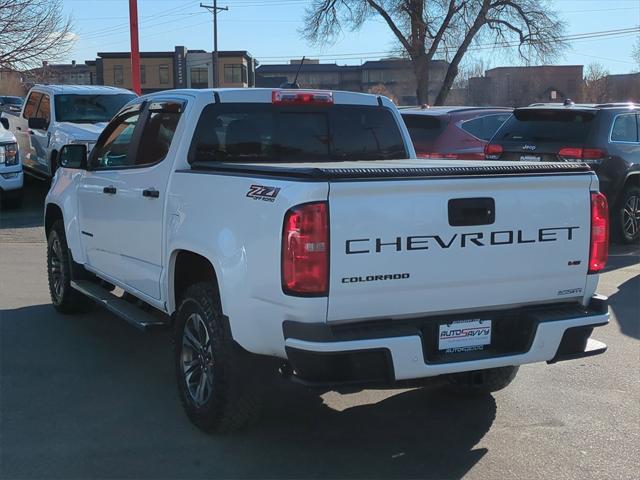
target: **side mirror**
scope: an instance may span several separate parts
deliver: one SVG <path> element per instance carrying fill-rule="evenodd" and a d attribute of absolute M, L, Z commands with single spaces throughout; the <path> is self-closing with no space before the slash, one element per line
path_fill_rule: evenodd
<path fill-rule="evenodd" d="M 46 130 L 48 127 L 48 123 L 47 119 L 43 118 L 34 117 L 28 119 L 28 126 L 30 129 L 39 130 Z"/>
<path fill-rule="evenodd" d="M 7 118 L 3 117 L 1 117 L 0 120 L 0 124 L 7 130 L 11 129 L 10 128 L 9 122 Z"/>
<path fill-rule="evenodd" d="M 87 146 L 83 144 L 69 144 L 64 146 L 63 146 L 59 153 L 58 163 L 61 167 L 86 170 L 87 166 Z"/>

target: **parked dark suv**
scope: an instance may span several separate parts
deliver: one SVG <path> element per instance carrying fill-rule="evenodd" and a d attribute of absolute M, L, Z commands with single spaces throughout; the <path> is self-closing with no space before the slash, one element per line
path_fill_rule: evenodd
<path fill-rule="evenodd" d="M 401 114 L 410 134 L 418 158 L 475 159 L 484 159 L 484 147 L 498 128 L 511 114 L 513 108 L 493 107 L 410 107 L 401 109 Z"/>
<path fill-rule="evenodd" d="M 583 162 L 588 163 L 598 175 L 601 189 L 608 199 L 612 225 L 612 236 L 623 243 L 639 242 L 640 236 L 640 105 L 627 103 L 583 105 L 566 102 L 563 104 L 537 104 L 515 110 L 512 117 L 501 126 L 485 149 L 485 155 L 488 160 L 559 161 Z"/>

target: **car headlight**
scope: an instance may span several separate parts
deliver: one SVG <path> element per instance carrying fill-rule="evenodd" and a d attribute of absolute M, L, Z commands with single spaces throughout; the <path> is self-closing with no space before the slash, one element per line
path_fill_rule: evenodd
<path fill-rule="evenodd" d="M 0 145 L 0 164 L 3 164 L 7 166 L 17 165 L 19 160 L 18 157 L 18 148 L 16 143 L 9 143 Z"/>

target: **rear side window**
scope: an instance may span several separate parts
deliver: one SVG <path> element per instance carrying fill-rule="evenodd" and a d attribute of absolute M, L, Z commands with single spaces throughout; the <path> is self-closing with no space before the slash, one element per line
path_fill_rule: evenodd
<path fill-rule="evenodd" d="M 637 116 L 634 114 L 623 114 L 625 115 L 620 115 L 615 118 L 611 134 L 611 141 L 618 142 L 638 142 L 638 137 Z"/>
<path fill-rule="evenodd" d="M 503 125 L 496 134 L 494 140 L 499 141 L 522 141 L 541 142 L 545 141 L 581 144 L 585 142 L 595 115 L 594 112 L 554 110 L 517 110 Z"/>
<path fill-rule="evenodd" d="M 481 140 L 489 141 L 493 136 L 501 125 L 508 119 L 511 114 L 509 113 L 500 114 L 486 115 L 480 117 L 465 121 L 462 123 L 461 128 L 468 133 Z"/>
<path fill-rule="evenodd" d="M 144 127 L 135 161 L 135 165 L 147 165 L 156 163 L 165 158 L 168 152 L 178 124 L 181 114 L 181 105 L 176 103 L 165 103 L 155 111 L 151 109 L 148 119 Z"/>
<path fill-rule="evenodd" d="M 189 155 L 189 161 L 262 162 L 307 162 L 396 159 L 407 158 L 407 154 L 399 128 L 391 111 L 380 107 L 341 105 L 314 107 L 281 106 L 269 104 L 211 104 L 205 107 L 197 125 Z"/>
<path fill-rule="evenodd" d="M 431 148 L 436 140 L 444 130 L 446 126 L 446 120 L 435 116 L 425 115 L 417 115 L 403 114 L 403 119 L 406 125 L 415 148 L 419 151 L 427 150 Z"/>

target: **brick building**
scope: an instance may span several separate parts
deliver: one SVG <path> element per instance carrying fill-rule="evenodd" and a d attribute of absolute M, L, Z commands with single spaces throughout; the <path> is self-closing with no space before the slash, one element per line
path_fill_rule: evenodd
<path fill-rule="evenodd" d="M 82 64 L 73 61 L 69 64 L 50 64 L 45 61 L 41 67 L 29 70 L 23 73 L 23 80 L 27 89 L 37 83 L 42 83 L 64 85 L 91 85 L 96 84 L 96 61 L 87 61 Z"/>
<path fill-rule="evenodd" d="M 190 51 L 182 46 L 176 46 L 174 51 L 154 52 L 140 52 L 140 64 L 141 88 L 143 93 L 148 93 L 175 88 L 207 88 L 213 86 L 212 59 L 212 54 L 201 50 Z M 220 87 L 247 87 L 254 86 L 255 72 L 255 60 L 247 51 L 220 51 L 219 56 L 219 70 L 218 75 Z M 131 89 L 131 69 L 129 52 L 99 52 L 96 61 L 97 83 L 103 85 L 108 85 Z"/>
<path fill-rule="evenodd" d="M 321 63 L 317 60 L 306 60 L 300 71 L 297 82 L 304 88 L 328 89 L 367 92 L 372 90 L 381 91 L 395 98 L 400 105 L 411 105 L 416 103 L 416 80 L 410 61 L 403 59 L 386 59 L 375 61 L 368 61 L 359 66 L 339 65 L 335 63 Z M 256 86 L 269 87 L 276 87 L 285 81 L 292 82 L 299 67 L 300 60 L 291 60 L 289 64 L 263 65 L 259 66 L 256 70 L 257 77 Z M 430 70 L 429 96 L 433 101 L 441 86 L 449 64 L 441 60 L 431 61 Z"/>
<path fill-rule="evenodd" d="M 583 65 L 563 65 L 561 66 L 500 67 L 495 68 L 485 71 L 484 77 L 473 77 L 469 79 L 468 92 L 468 103 L 472 105 L 489 105 L 522 106 L 537 102 L 561 102 L 568 98 L 578 102 L 582 101 L 583 93 Z"/>

